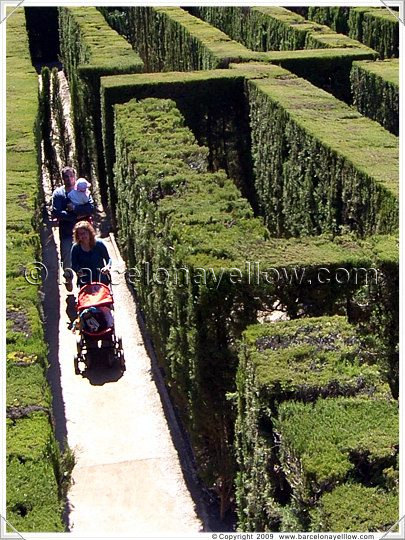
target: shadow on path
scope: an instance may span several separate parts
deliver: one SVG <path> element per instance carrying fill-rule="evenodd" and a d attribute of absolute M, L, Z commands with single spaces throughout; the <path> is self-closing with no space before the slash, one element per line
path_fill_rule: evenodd
<path fill-rule="evenodd" d="M 47 279 L 43 283 L 43 291 L 44 295 L 43 304 L 45 323 L 45 337 L 48 348 L 48 358 L 49 366 L 47 374 L 47 378 L 51 388 L 52 396 L 52 408 L 55 427 L 55 436 L 61 447 L 63 449 L 66 443 L 67 435 L 65 408 L 62 392 L 61 383 L 61 372 L 59 362 L 59 333 L 60 311 L 60 300 L 58 279 L 59 275 L 59 265 L 56 246 L 53 235 L 52 226 L 45 221 L 41 231 L 42 255 L 42 260 L 48 271 Z"/>
<path fill-rule="evenodd" d="M 104 363 L 100 364 L 102 365 L 91 367 L 91 369 L 87 369 L 82 373 L 83 378 L 87 378 L 90 384 L 94 386 L 102 386 L 107 383 L 111 383 L 116 382 L 123 376 L 121 369 L 117 366 L 110 367 L 103 365 Z"/>

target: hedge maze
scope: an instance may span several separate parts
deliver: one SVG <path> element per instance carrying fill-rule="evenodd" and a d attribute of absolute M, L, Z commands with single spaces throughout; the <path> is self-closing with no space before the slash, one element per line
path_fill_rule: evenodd
<path fill-rule="evenodd" d="M 377 60 L 395 56 L 398 27 L 384 9 L 306 8 L 300 15 L 284 8 L 179 8 L 175 7 L 71 8 L 58 8 L 61 55 L 72 92 L 81 173 L 97 176 L 111 207 L 118 241 L 129 268 L 136 269 L 134 288 L 171 395 L 190 437 L 201 481 L 218 497 L 221 516 L 234 511 L 239 531 L 384 531 L 398 520 L 398 190 L 398 60 Z M 276 305 L 285 313 L 285 322 L 260 322 L 271 317 Z M 377 39 L 370 43 L 370 27 Z"/>

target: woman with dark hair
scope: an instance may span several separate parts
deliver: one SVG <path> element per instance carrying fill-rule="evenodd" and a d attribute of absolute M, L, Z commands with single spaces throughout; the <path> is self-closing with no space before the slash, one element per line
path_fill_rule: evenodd
<path fill-rule="evenodd" d="M 101 282 L 109 285 L 110 281 L 109 270 L 110 272 L 112 262 L 105 245 L 101 240 L 97 240 L 95 236 L 95 231 L 92 225 L 87 221 L 80 221 L 74 226 L 73 233 L 74 244 L 71 251 L 72 268 L 76 273 L 78 277 L 78 286 L 80 287 L 87 283 L 94 282 Z"/>

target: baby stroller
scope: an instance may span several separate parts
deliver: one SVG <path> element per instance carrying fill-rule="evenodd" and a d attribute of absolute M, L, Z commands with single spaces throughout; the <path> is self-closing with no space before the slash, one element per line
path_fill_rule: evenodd
<path fill-rule="evenodd" d="M 77 339 L 77 353 L 74 358 L 75 374 L 81 374 L 82 372 L 79 366 L 80 361 L 84 364 L 86 369 L 90 369 L 100 355 L 104 353 L 107 357 L 109 366 L 118 365 L 121 371 L 125 371 L 125 362 L 123 354 L 122 343 L 121 337 L 116 337 L 114 326 L 113 311 L 113 298 L 109 287 L 103 283 L 93 282 L 85 285 L 81 288 L 78 294 L 77 310 L 79 321 L 80 335 Z"/>

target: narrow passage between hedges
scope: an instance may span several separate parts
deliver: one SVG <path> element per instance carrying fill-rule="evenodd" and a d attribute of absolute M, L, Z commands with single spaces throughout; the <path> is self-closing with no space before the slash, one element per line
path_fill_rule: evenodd
<path fill-rule="evenodd" d="M 65 436 L 68 444 L 75 454 L 76 462 L 72 475 L 72 485 L 68 493 L 67 521 L 70 532 L 84 534 L 127 534 L 139 536 L 145 534 L 167 535 L 176 533 L 195 534 L 201 529 L 201 523 L 196 514 L 192 498 L 187 488 L 156 384 L 153 379 L 151 360 L 146 350 L 137 315 L 137 307 L 123 275 L 124 265 L 112 235 L 103 239 L 113 260 L 113 268 L 123 273 L 114 272 L 115 325 L 117 334 L 122 336 L 126 367 L 124 374 L 117 369 L 101 365 L 84 376 L 75 375 L 73 361 L 76 350 L 76 337 L 68 327 L 75 314 L 75 299 L 73 293 L 67 293 L 61 279 L 58 286 L 59 267 L 56 253 L 58 242 L 58 228 L 45 224 L 42 235 L 43 259 L 49 273 L 44 285 L 46 330 L 50 351 L 50 364 L 49 377 L 52 388 L 57 437 L 62 440 Z M 43 183 L 45 197 L 49 198 L 51 188 L 44 170 Z M 104 213 L 99 206 L 97 214 Z"/>

